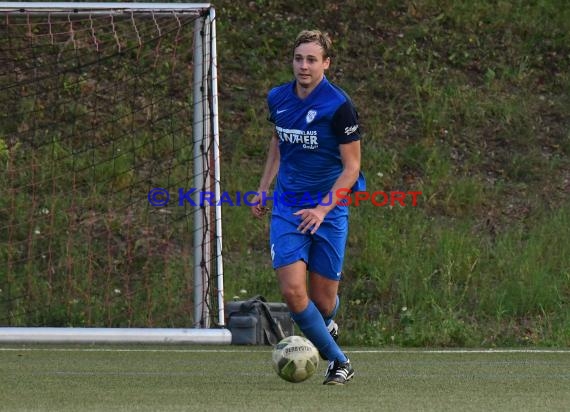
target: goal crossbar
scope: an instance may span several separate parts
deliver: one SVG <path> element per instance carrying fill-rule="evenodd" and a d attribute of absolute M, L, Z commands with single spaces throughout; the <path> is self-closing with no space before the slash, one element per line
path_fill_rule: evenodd
<path fill-rule="evenodd" d="M 0 2 L 0 12 L 12 11 L 25 12 L 61 12 L 64 10 L 79 14 L 84 13 L 92 13 L 98 11 L 103 11 L 107 13 L 138 12 L 149 12 L 158 13 L 163 12 L 170 13 L 174 11 L 181 13 L 199 13 L 210 8 L 211 3 L 135 3 L 126 3 L 122 2 L 116 3 L 109 3 L 87 2 L 83 3 L 71 2 Z"/>

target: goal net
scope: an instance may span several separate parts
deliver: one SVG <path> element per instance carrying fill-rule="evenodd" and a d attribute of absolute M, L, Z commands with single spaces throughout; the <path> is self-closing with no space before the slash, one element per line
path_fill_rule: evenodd
<path fill-rule="evenodd" d="M 215 11 L 209 4 L 109 3 L 1 3 L 0 13 L 0 327 L 203 328 L 224 326 L 220 207 L 196 199 L 202 192 L 212 192 L 219 198 L 219 164 Z"/>

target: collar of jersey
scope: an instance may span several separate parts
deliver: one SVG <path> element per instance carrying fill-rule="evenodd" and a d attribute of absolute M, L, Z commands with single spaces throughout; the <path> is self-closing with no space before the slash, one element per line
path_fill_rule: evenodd
<path fill-rule="evenodd" d="M 297 81 L 295 80 L 292 81 L 292 85 L 291 92 L 296 99 L 304 103 L 310 102 L 310 101 L 314 99 L 314 96 L 317 96 L 319 91 L 323 88 L 329 83 L 328 80 L 325 75 L 321 81 L 311 92 L 305 99 L 301 99 L 295 92 L 296 85 Z"/>

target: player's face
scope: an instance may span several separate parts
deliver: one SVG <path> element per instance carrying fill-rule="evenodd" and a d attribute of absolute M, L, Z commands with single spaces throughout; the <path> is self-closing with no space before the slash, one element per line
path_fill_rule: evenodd
<path fill-rule="evenodd" d="M 330 64 L 330 58 L 323 58 L 323 49 L 318 43 L 313 42 L 309 43 L 302 43 L 294 51 L 293 67 L 294 75 L 298 85 L 303 88 L 312 90 L 323 78 L 325 70 L 327 70 Z"/>

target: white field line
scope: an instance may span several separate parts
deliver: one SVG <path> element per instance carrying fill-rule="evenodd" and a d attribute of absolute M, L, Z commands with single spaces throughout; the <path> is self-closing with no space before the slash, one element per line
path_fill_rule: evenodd
<path fill-rule="evenodd" d="M 345 352 L 349 354 L 423 354 L 427 355 L 438 354 L 516 354 L 520 353 L 529 354 L 566 354 L 570 355 L 570 349 L 506 349 L 498 348 L 496 349 L 364 349 L 346 350 Z M 6 352 L 15 351 L 19 352 L 28 351 L 75 352 L 161 352 L 166 353 L 170 352 L 175 353 L 231 353 L 264 352 L 261 348 L 249 350 L 245 347 L 241 349 L 208 349 L 192 348 L 186 349 L 164 348 L 157 349 L 153 348 L 79 348 L 40 348 L 26 347 L 22 348 L 12 347 L 0 347 L 0 352 Z M 269 345 L 266 350 L 272 350 Z"/>

